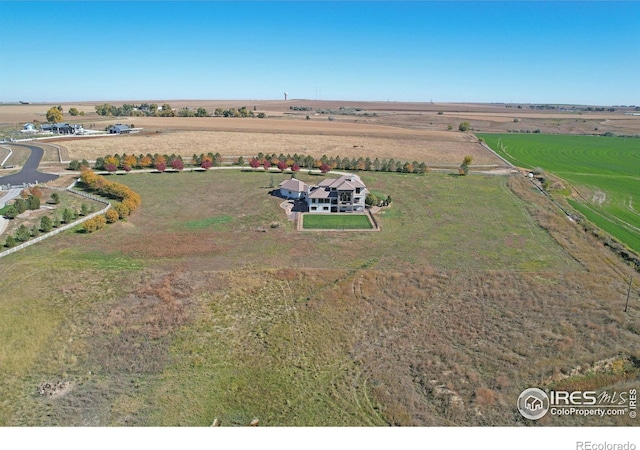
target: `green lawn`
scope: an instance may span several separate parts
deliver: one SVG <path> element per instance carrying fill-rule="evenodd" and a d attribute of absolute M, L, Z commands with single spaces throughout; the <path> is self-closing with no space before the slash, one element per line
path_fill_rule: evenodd
<path fill-rule="evenodd" d="M 631 248 L 640 252 L 640 208 L 637 203 L 640 199 L 640 139 L 619 137 L 513 134 L 478 134 L 495 151 L 518 166 L 532 168 L 539 167 L 569 182 L 582 193 L 582 197 L 571 201 L 572 206 L 594 223 Z"/>
<path fill-rule="evenodd" d="M 360 214 L 305 214 L 303 217 L 303 228 L 308 229 L 369 229 L 373 228 L 367 216 Z"/>

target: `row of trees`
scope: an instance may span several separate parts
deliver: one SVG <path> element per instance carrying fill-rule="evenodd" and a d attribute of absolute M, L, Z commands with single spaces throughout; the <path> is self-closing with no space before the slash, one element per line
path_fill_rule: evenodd
<path fill-rule="evenodd" d="M 309 155 L 300 155 L 296 154 L 292 155 L 277 154 L 267 155 L 260 153 L 249 161 L 249 165 L 254 169 L 261 166 L 267 169 L 273 166 L 277 167 L 282 171 L 289 169 L 295 172 L 302 168 L 313 169 L 318 169 L 324 173 L 334 169 L 343 170 L 375 171 L 409 173 L 425 173 L 429 170 L 426 163 L 417 161 L 407 162 L 397 161 L 393 158 L 380 160 L 379 158 L 353 158 L 329 157 L 325 155 L 318 159 L 314 158 Z"/>
<path fill-rule="evenodd" d="M 134 169 L 143 169 L 154 168 L 160 171 L 164 171 L 168 168 L 172 168 L 175 170 L 183 170 L 185 163 L 182 156 L 173 154 L 169 155 L 165 154 L 149 154 L 131 155 L 125 154 L 121 155 L 117 154 L 97 158 L 94 167 L 97 170 L 106 170 L 110 172 L 121 170 L 128 172 Z M 210 152 L 206 154 L 202 153 L 200 155 L 194 154 L 190 162 L 192 166 L 206 169 L 222 165 L 222 156 L 218 153 L 212 153 Z M 90 168 L 89 162 L 85 160 L 74 160 L 69 163 L 69 170 L 85 170 Z"/>
<path fill-rule="evenodd" d="M 182 108 L 176 111 L 167 103 L 161 105 L 144 103 L 139 105 L 129 104 L 124 104 L 121 106 L 115 106 L 108 103 L 104 103 L 95 107 L 96 114 L 103 116 L 130 116 L 137 117 L 151 116 L 160 117 L 172 117 L 176 116 L 183 117 L 210 117 L 211 115 L 205 108 L 201 107 L 196 109 L 188 108 Z M 236 108 L 216 108 L 212 115 L 223 117 L 256 117 L 255 107 L 251 110 L 244 106 L 238 109 Z M 257 118 L 263 118 L 267 116 L 263 113 L 258 113 Z"/>
<path fill-rule="evenodd" d="M 323 155 L 319 160 L 309 155 L 287 154 L 265 154 L 261 152 L 249 160 L 249 166 L 255 169 L 262 166 L 265 170 L 276 166 L 280 171 L 289 170 L 296 172 L 303 168 L 312 170 L 317 169 L 325 173 L 331 170 L 349 170 L 395 172 L 406 173 L 425 173 L 429 170 L 425 162 L 414 161 L 410 162 L 391 159 L 352 158 L 330 157 Z M 152 168 L 161 171 L 171 168 L 175 170 L 182 170 L 186 164 L 181 155 L 170 154 L 138 155 L 116 154 L 98 158 L 94 165 L 94 169 L 112 172 L 119 170 L 126 170 Z M 222 156 L 218 153 L 194 154 L 189 162 L 192 167 L 200 167 L 205 169 L 222 166 Z M 69 165 L 69 169 L 78 170 L 89 168 L 89 163 L 85 160 L 81 161 L 73 160 Z M 241 155 L 234 163 L 243 167 L 246 163 Z"/>
<path fill-rule="evenodd" d="M 46 114 L 47 121 L 51 123 L 61 123 L 63 120 L 63 110 L 62 106 L 56 106 L 49 109 Z M 71 116 L 85 116 L 85 111 L 79 111 L 77 108 L 73 107 L 68 111 Z"/>
<path fill-rule="evenodd" d="M 147 116 L 166 117 L 174 117 L 176 114 L 170 104 L 166 103 L 162 105 L 144 103 L 140 105 L 128 104 L 124 104 L 121 106 L 115 106 L 105 102 L 104 104 L 95 106 L 95 110 L 98 115 L 105 116 L 126 116 L 143 117 Z"/>
<path fill-rule="evenodd" d="M 60 216 L 56 211 L 52 218 L 48 216 L 43 216 L 40 220 L 39 225 L 34 225 L 30 228 L 23 224 L 18 227 L 15 234 L 7 236 L 4 246 L 10 248 L 27 241 L 38 236 L 42 233 L 47 233 L 65 224 L 69 224 L 76 220 L 81 216 L 85 216 L 94 212 L 95 207 L 90 207 L 83 202 L 80 212 L 72 208 L 65 208 Z"/>
<path fill-rule="evenodd" d="M 214 112 L 214 116 L 221 117 L 219 116 L 226 117 L 255 117 L 254 110 L 250 110 L 245 106 L 238 109 L 234 108 L 222 109 L 224 108 L 216 108 Z"/>
<path fill-rule="evenodd" d="M 88 189 L 102 196 L 109 197 L 120 201 L 115 203 L 111 206 L 117 213 L 120 219 L 124 218 L 136 210 L 141 205 L 141 197 L 127 186 L 123 184 L 108 180 L 104 177 L 96 174 L 91 169 L 85 169 L 81 175 L 81 181 Z"/>

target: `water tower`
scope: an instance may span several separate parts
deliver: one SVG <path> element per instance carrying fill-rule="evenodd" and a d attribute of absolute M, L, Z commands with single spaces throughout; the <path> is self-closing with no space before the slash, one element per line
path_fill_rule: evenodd
<path fill-rule="evenodd" d="M 286 102 L 288 94 L 286 91 L 284 94 L 284 99 Z"/>

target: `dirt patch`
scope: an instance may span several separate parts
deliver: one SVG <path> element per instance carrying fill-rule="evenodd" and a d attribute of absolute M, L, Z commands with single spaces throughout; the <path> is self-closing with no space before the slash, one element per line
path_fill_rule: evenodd
<path fill-rule="evenodd" d="M 38 393 L 42 396 L 49 398 L 58 398 L 63 396 L 70 392 L 73 388 L 73 384 L 68 381 L 47 382 L 42 383 L 38 388 Z"/>

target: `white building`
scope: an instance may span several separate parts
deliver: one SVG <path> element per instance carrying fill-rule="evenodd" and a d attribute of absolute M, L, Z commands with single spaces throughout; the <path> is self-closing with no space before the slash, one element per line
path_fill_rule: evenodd
<path fill-rule="evenodd" d="M 24 123 L 23 129 L 19 131 L 25 134 L 32 134 L 37 133 L 37 129 L 35 128 L 34 124 L 30 123 L 26 123 L 25 125 Z"/>
<path fill-rule="evenodd" d="M 301 181 L 295 178 L 291 178 L 280 183 L 280 192 L 281 196 L 292 199 L 300 199 L 305 198 L 308 190 L 308 185 Z"/>
<path fill-rule="evenodd" d="M 336 178 L 329 178 L 322 181 L 317 185 L 313 186 L 305 184 L 299 180 L 291 178 L 280 183 L 280 195 L 286 198 L 295 199 L 305 199 L 307 203 L 308 211 L 314 213 L 345 213 L 364 212 L 366 195 L 369 192 L 364 184 L 357 175 L 349 174 Z"/>

